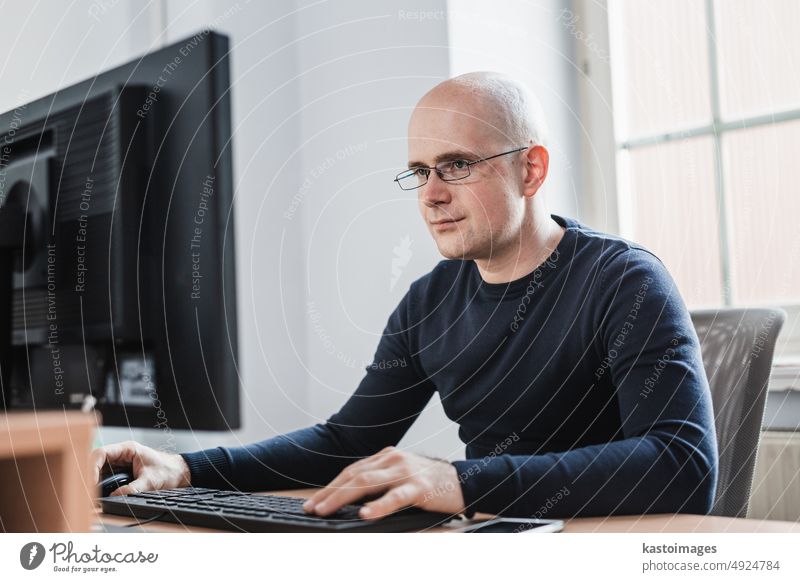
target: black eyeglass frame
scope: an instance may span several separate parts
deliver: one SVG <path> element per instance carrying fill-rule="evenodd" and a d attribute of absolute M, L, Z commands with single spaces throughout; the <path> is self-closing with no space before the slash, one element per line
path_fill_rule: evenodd
<path fill-rule="evenodd" d="M 532 146 L 523 146 L 497 154 L 472 161 L 459 159 L 441 162 L 434 167 L 416 166 L 407 169 L 397 174 L 394 180 L 402 190 L 407 191 L 417 189 L 427 184 L 430 175 L 430 171 L 436 171 L 441 180 L 449 182 L 465 179 L 471 175 L 470 167 L 478 163 L 525 150 Z M 467 173 L 463 176 L 448 179 L 443 176 L 443 170 L 439 167 L 447 164 L 451 164 L 457 161 L 463 161 L 467 163 L 466 169 Z M 403 187 L 401 180 L 413 177 L 420 170 L 427 170 L 425 177 L 425 181 L 413 187 L 407 188 Z"/>

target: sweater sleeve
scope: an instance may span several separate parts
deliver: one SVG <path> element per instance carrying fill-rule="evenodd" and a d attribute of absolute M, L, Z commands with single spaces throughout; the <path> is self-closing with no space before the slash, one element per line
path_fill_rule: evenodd
<path fill-rule="evenodd" d="M 193 486 L 250 491 L 319 486 L 325 485 L 350 463 L 375 453 L 387 446 L 396 445 L 422 411 L 433 394 L 434 386 L 422 373 L 408 343 L 408 313 L 409 291 L 391 315 L 384 330 L 373 359 L 357 389 L 340 410 L 322 423 L 241 447 L 219 447 L 191 453 L 181 453 L 191 470 L 191 482 Z"/>
<path fill-rule="evenodd" d="M 468 510 L 506 515 L 552 517 L 661 513 L 708 513 L 713 505 L 717 476 L 717 444 L 709 389 L 700 353 L 699 342 L 687 310 L 670 275 L 658 259 L 644 250 L 630 249 L 617 255 L 604 266 L 595 292 L 594 341 L 603 363 L 602 372 L 610 375 L 620 412 L 621 432 L 610 442 L 539 455 L 505 455 L 455 462 Z"/>

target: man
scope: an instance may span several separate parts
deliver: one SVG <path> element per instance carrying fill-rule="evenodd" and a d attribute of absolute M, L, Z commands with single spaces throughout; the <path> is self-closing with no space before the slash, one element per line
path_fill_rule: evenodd
<path fill-rule="evenodd" d="M 684 304 L 669 274 L 655 256 L 635 244 L 590 230 L 574 220 L 549 215 L 540 191 L 548 172 L 549 159 L 536 102 L 517 83 L 494 73 L 471 73 L 441 83 L 420 99 L 409 123 L 409 168 L 395 179 L 403 189 L 417 189 L 420 212 L 444 260 L 412 285 L 387 322 L 373 362 L 352 398 L 325 423 L 246 446 L 173 455 L 128 442 L 95 450 L 95 464 L 132 464 L 136 479 L 116 493 L 186 485 L 262 490 L 325 485 L 306 504 L 306 510 L 323 516 L 368 495 L 361 516 L 372 520 L 409 505 L 446 513 L 567 516 L 673 512 L 708 513 L 713 503 L 717 474 L 717 449 L 709 391 L 696 336 Z M 466 446 L 466 460 L 447 463 L 394 448 L 436 391 Z"/>

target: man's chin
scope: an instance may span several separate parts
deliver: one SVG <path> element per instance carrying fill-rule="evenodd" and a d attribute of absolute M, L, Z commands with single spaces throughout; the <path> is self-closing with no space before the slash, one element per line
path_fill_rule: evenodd
<path fill-rule="evenodd" d="M 455 248 L 450 246 L 444 245 L 436 245 L 440 253 L 444 258 L 452 260 L 469 260 L 473 257 L 471 257 L 468 249 L 460 248 Z"/>
<path fill-rule="evenodd" d="M 460 233 L 450 232 L 448 233 L 432 233 L 434 241 L 440 254 L 447 259 L 456 260 L 471 260 L 477 255 L 476 250 L 471 237 L 464 236 L 466 232 Z"/>

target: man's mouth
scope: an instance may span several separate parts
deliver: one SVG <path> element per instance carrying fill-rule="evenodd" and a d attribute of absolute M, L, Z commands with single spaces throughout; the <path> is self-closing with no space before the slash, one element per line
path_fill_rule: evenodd
<path fill-rule="evenodd" d="M 445 230 L 449 228 L 454 228 L 456 224 L 463 220 L 463 217 L 458 219 L 445 219 L 436 221 L 432 221 L 431 224 L 436 230 Z"/>

